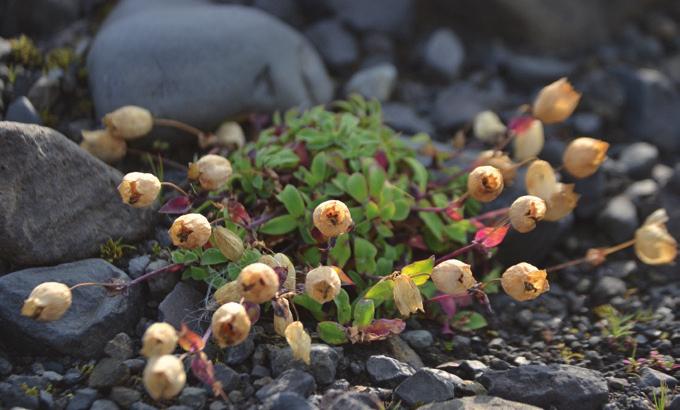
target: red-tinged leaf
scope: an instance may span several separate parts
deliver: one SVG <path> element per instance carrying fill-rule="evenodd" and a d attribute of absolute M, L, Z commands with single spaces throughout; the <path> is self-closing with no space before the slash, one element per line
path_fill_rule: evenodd
<path fill-rule="evenodd" d="M 243 305 L 250 319 L 250 320 L 253 325 L 259 320 L 261 311 L 260 305 L 252 302 L 245 301 L 244 300 Z"/>
<path fill-rule="evenodd" d="M 327 238 L 315 227 L 313 227 L 310 232 L 311 232 L 312 237 L 316 240 L 317 243 L 322 243 L 327 241 Z"/>
<path fill-rule="evenodd" d="M 408 240 L 408 245 L 412 248 L 419 249 L 425 251 L 429 250 L 422 236 L 421 235 L 417 235 L 415 236 L 411 236 Z"/>
<path fill-rule="evenodd" d="M 309 153 L 304 142 L 299 142 L 294 145 L 293 149 L 294 153 L 298 156 L 300 165 L 308 168 L 311 162 Z"/>
<path fill-rule="evenodd" d="M 335 270 L 339 277 L 343 285 L 354 285 L 354 283 L 350 277 L 340 268 L 336 266 L 333 266 L 334 271 Z"/>
<path fill-rule="evenodd" d="M 188 352 L 197 352 L 202 351 L 205 346 L 205 342 L 201 336 L 194 332 L 189 329 L 186 324 L 182 323 L 179 335 L 178 343 L 182 349 Z"/>
<path fill-rule="evenodd" d="M 489 248 L 493 248 L 499 245 L 504 239 L 509 229 L 509 225 L 505 225 L 500 227 L 486 227 L 477 231 L 475 235 L 475 241 L 479 242 L 483 246 L 488 249 Z"/>
<path fill-rule="evenodd" d="M 235 200 L 229 200 L 227 203 L 227 209 L 232 222 L 243 225 L 249 225 L 251 222 L 251 218 L 243 205 L 239 202 Z"/>
<path fill-rule="evenodd" d="M 201 352 L 194 356 L 191 363 L 191 368 L 193 375 L 211 388 L 215 397 L 220 396 L 226 399 L 227 397 L 222 388 L 222 384 L 214 378 L 214 367 L 212 363 L 203 352 Z"/>
<path fill-rule="evenodd" d="M 379 165 L 386 171 L 389 165 L 389 161 L 385 152 L 386 151 L 379 150 L 374 154 L 374 158 L 378 164 Z"/>
<path fill-rule="evenodd" d="M 527 130 L 531 125 L 534 120 L 533 116 L 526 115 L 514 118 L 509 122 L 509 129 L 514 132 L 520 134 Z"/>
<path fill-rule="evenodd" d="M 455 221 L 459 221 L 463 219 L 463 215 L 459 212 L 460 204 L 455 201 L 450 203 L 449 204 L 446 209 L 445 212 L 447 216 Z"/>
<path fill-rule="evenodd" d="M 404 321 L 400 319 L 378 319 L 373 321 L 370 325 L 359 328 L 360 327 L 353 326 L 348 329 L 349 338 L 352 343 L 364 343 L 386 339 L 390 336 L 399 334 L 404 330 L 406 325 Z"/>
<path fill-rule="evenodd" d="M 476 219 L 471 218 L 469 220 L 476 229 L 477 227 L 477 230 L 480 230 L 486 227 L 485 226 L 483 223 Z"/>
<path fill-rule="evenodd" d="M 191 201 L 188 197 L 184 196 L 177 196 L 179 197 L 172 198 L 161 207 L 158 212 L 168 214 L 184 214 L 188 212 L 191 208 Z"/>

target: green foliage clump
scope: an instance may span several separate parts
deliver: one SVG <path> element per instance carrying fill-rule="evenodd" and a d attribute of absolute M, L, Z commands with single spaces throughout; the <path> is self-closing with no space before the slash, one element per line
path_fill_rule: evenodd
<path fill-rule="evenodd" d="M 27 66 L 34 67 L 38 67 L 42 65 L 43 60 L 42 55 L 32 40 L 28 37 L 22 34 L 20 37 L 10 40 L 11 50 L 11 57 L 14 62 Z"/>

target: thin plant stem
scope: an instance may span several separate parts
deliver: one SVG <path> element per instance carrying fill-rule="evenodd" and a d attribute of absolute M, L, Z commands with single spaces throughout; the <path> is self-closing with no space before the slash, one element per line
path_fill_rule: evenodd
<path fill-rule="evenodd" d="M 159 155 L 158 157 L 160 161 L 167 165 L 182 171 L 187 171 L 188 168 L 184 165 L 178 162 L 163 157 Z M 128 153 L 139 156 L 152 156 L 152 154 L 146 151 L 128 147 L 127 150 Z"/>
<path fill-rule="evenodd" d="M 158 269 L 147 273 L 133 280 L 133 281 L 122 284 L 123 287 L 130 287 L 149 279 L 162 273 L 169 272 L 167 271 L 175 272 L 185 265 L 181 263 L 174 263 Z"/>
<path fill-rule="evenodd" d="M 156 125 L 176 128 L 186 132 L 194 135 L 198 138 L 201 138 L 206 133 L 197 128 L 177 120 L 161 118 L 154 118 L 154 124 Z"/>
<path fill-rule="evenodd" d="M 474 217 L 470 218 L 469 217 L 470 221 L 480 221 L 482 220 L 494 218 L 500 216 L 504 216 L 508 213 L 510 208 L 508 207 L 504 207 L 506 208 L 502 208 L 486 212 L 486 213 L 481 214 Z"/>
<path fill-rule="evenodd" d="M 175 190 L 188 197 L 189 195 L 186 191 L 177 185 L 171 182 L 161 182 L 161 185 L 169 187 Z"/>
<path fill-rule="evenodd" d="M 590 257 L 585 256 L 580 258 L 565 262 L 564 263 L 552 266 L 545 269 L 548 272 L 552 273 L 569 267 L 588 262 Z M 602 255 L 608 255 L 622 250 L 634 245 L 635 239 L 630 240 L 614 246 L 603 249 L 601 252 Z"/>
<path fill-rule="evenodd" d="M 456 257 L 470 250 L 474 249 L 479 246 L 479 242 L 473 241 L 471 243 L 456 250 L 439 258 L 435 261 L 435 264 L 438 264 L 442 262 Z"/>

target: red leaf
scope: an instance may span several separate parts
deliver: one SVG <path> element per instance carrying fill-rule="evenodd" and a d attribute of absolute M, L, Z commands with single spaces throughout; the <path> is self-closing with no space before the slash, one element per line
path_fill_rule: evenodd
<path fill-rule="evenodd" d="M 512 119 L 509 124 L 509 129 L 514 132 L 518 134 L 522 133 L 528 129 L 534 120 L 535 119 L 531 116 L 526 115 L 518 117 Z"/>
<path fill-rule="evenodd" d="M 463 219 L 463 217 L 458 211 L 460 204 L 456 201 L 451 201 L 447 207 L 446 206 L 445 212 L 447 216 L 455 221 L 459 221 Z"/>
<path fill-rule="evenodd" d="M 369 325 L 363 328 L 363 332 L 373 340 L 378 340 L 386 338 L 391 335 L 401 333 L 405 328 L 405 322 L 400 319 L 376 319 Z"/>
<path fill-rule="evenodd" d="M 304 142 L 299 142 L 294 145 L 293 150 L 297 156 L 298 156 L 300 161 L 300 165 L 304 166 L 305 167 L 309 167 L 310 163 L 310 156 L 308 151 Z"/>
<path fill-rule="evenodd" d="M 412 236 L 408 239 L 408 243 L 411 248 L 419 249 L 427 252 L 428 248 L 422 236 L 420 235 L 415 235 L 417 236 Z"/>
<path fill-rule="evenodd" d="M 251 320 L 251 324 L 255 324 L 259 319 L 261 310 L 260 305 L 252 302 L 244 301 L 243 304 L 247 314 Z"/>
<path fill-rule="evenodd" d="M 387 170 L 389 163 L 387 156 L 385 152 L 381 150 L 379 150 L 374 154 L 374 158 L 378 164 L 379 165 L 385 170 Z"/>
<path fill-rule="evenodd" d="M 214 369 L 211 361 L 208 360 L 206 354 L 202 353 L 195 355 L 191 363 L 192 373 L 200 380 L 207 385 L 211 386 L 215 383 L 214 374 Z"/>
<path fill-rule="evenodd" d="M 181 326 L 178 343 L 185 351 L 190 352 L 195 352 L 202 351 L 205 346 L 205 342 L 200 335 L 190 330 L 186 325 L 187 324 L 182 323 Z"/>
<path fill-rule="evenodd" d="M 191 201 L 188 197 L 184 196 L 179 196 L 171 199 L 162 206 L 158 212 L 168 214 L 183 214 L 187 212 L 191 209 Z"/>
<path fill-rule="evenodd" d="M 481 229 L 476 232 L 474 240 L 478 242 L 486 248 L 493 248 L 499 245 L 504 239 L 509 229 L 509 225 L 506 225 L 498 227 L 486 227 Z"/>
<path fill-rule="evenodd" d="M 249 225 L 251 222 L 251 218 L 243 205 L 239 202 L 235 200 L 229 200 L 226 205 L 227 205 L 227 209 L 232 222 L 243 225 Z"/>

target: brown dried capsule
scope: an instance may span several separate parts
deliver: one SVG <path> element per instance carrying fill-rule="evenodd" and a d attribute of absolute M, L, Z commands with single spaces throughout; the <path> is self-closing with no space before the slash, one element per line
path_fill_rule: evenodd
<path fill-rule="evenodd" d="M 511 185 L 516 177 L 517 173 L 517 165 L 510 159 L 508 155 L 501 151 L 486 150 L 486 151 L 481 152 L 475 163 L 477 165 L 488 165 L 498 169 L 501 173 L 503 177 L 504 185 Z"/>
<path fill-rule="evenodd" d="M 145 357 L 150 358 L 170 354 L 175 350 L 178 340 L 178 335 L 176 329 L 170 324 L 163 322 L 157 322 L 148 327 L 145 332 L 142 339 L 143 346 L 140 353 Z"/>
<path fill-rule="evenodd" d="M 209 154 L 202 157 L 195 163 L 191 163 L 189 167 L 188 178 L 194 180 L 198 180 L 202 188 L 209 191 L 216 190 L 224 185 L 232 174 L 232 167 L 229 160 L 221 156 L 212 154 Z"/>
<path fill-rule="evenodd" d="M 566 78 L 562 78 L 545 87 L 540 91 L 533 104 L 532 108 L 533 116 L 537 118 L 546 124 L 558 123 L 564 121 L 573 113 L 581 98 L 581 94 L 575 91 Z"/>
<path fill-rule="evenodd" d="M 555 188 L 555 190 L 546 201 L 547 210 L 544 216 L 544 220 L 549 221 L 556 221 L 562 219 L 573 211 L 577 205 L 580 195 L 574 192 L 575 184 L 568 184 L 558 183 Z"/>
<path fill-rule="evenodd" d="M 502 173 L 498 169 L 492 166 L 485 165 L 476 167 L 469 175 L 467 185 L 469 195 L 473 198 L 481 202 L 488 202 L 492 201 L 498 197 L 502 191 L 504 186 Z"/>
<path fill-rule="evenodd" d="M 483 111 L 476 115 L 473 122 L 473 127 L 474 135 L 481 141 L 491 144 L 495 144 L 506 131 L 506 127 L 497 115 L 492 111 Z"/>
<path fill-rule="evenodd" d="M 530 264 L 523 262 L 508 268 L 503 274 L 501 278 L 501 284 L 505 292 L 514 299 L 518 301 L 525 301 L 534 299 L 549 290 L 549 284 L 547 278 L 547 271 L 541 270 Z"/>
<path fill-rule="evenodd" d="M 236 122 L 225 122 L 219 127 L 215 133 L 216 137 L 216 141 L 219 146 L 225 147 L 231 149 L 235 149 L 243 147 L 245 144 L 245 136 L 242 127 Z"/>
<path fill-rule="evenodd" d="M 313 222 L 315 227 L 326 237 L 336 237 L 349 231 L 353 223 L 349 209 L 343 202 L 336 200 L 328 200 L 318 205 L 313 212 Z"/>
<path fill-rule="evenodd" d="M 287 299 L 283 298 L 278 298 L 272 302 L 274 316 L 273 317 L 273 321 L 275 332 L 281 336 L 285 338 L 285 332 L 287 327 L 294 321 L 292 313 L 290 309 L 290 305 Z"/>
<path fill-rule="evenodd" d="M 397 308 L 402 316 L 408 317 L 411 313 L 415 313 L 418 311 L 424 312 L 422 297 L 418 288 L 411 277 L 407 275 L 400 274 L 394 278 L 393 297 Z"/>
<path fill-rule="evenodd" d="M 141 107 L 129 105 L 121 107 L 110 113 L 105 115 L 103 119 L 103 123 L 113 136 L 127 140 L 132 140 L 142 137 L 150 132 L 153 127 L 153 116 L 149 111 Z"/>
<path fill-rule="evenodd" d="M 66 284 L 55 282 L 44 282 L 35 287 L 27 299 L 25 300 L 21 310 L 21 315 L 40 321 L 55 321 L 59 319 L 64 315 L 71 305 L 72 301 L 72 296 L 70 288 Z"/>
<path fill-rule="evenodd" d="M 271 255 L 265 255 L 261 256 L 259 262 L 266 264 L 273 269 L 285 269 L 286 273 L 286 278 L 283 285 L 284 288 L 290 291 L 295 290 L 296 284 L 296 272 L 295 267 L 288 257 L 282 253 L 278 253 Z"/>
<path fill-rule="evenodd" d="M 221 348 L 237 345 L 245 341 L 249 334 L 251 327 L 251 321 L 244 307 L 240 303 L 230 302 L 219 307 L 214 313 L 212 317 L 211 325 L 213 337 Z"/>
<path fill-rule="evenodd" d="M 237 234 L 226 228 L 221 226 L 213 228 L 213 236 L 215 245 L 225 257 L 231 261 L 238 261 L 244 253 L 244 245 L 242 239 Z"/>
<path fill-rule="evenodd" d="M 170 236 L 174 245 L 186 249 L 191 249 L 202 246 L 209 241 L 211 233 L 211 226 L 209 222 L 203 215 L 195 213 L 179 216 L 173 223 L 169 231 Z"/>
<path fill-rule="evenodd" d="M 147 173 L 132 172 L 125 175 L 118 187 L 118 190 L 123 202 L 137 208 L 147 207 L 153 204 L 161 190 L 161 183 L 155 175 Z"/>
<path fill-rule="evenodd" d="M 569 143 L 563 155 L 563 164 L 566 171 L 577 178 L 585 178 L 594 174 L 606 158 L 607 151 L 610 145 L 607 142 L 592 138 L 585 137 L 581 137 L 575 139 Z"/>
<path fill-rule="evenodd" d="M 644 263 L 650 265 L 658 265 L 672 263 L 677 256 L 677 242 L 669 233 L 666 227 L 668 216 L 665 209 L 659 209 L 650 215 L 645 221 L 642 227 L 636 230 L 634 247 L 637 257 Z"/>
<path fill-rule="evenodd" d="M 430 276 L 437 289 L 444 293 L 452 295 L 459 295 L 464 294 L 477 283 L 470 268 L 470 265 L 455 259 L 450 259 L 439 264 L 434 267 Z"/>
<path fill-rule="evenodd" d="M 90 131 L 84 130 L 81 132 L 83 139 L 80 145 L 84 150 L 103 161 L 110 164 L 114 163 L 122 159 L 126 155 L 127 147 L 125 140 L 113 137 L 108 130 L 98 130 Z"/>
<path fill-rule="evenodd" d="M 301 322 L 297 321 L 289 324 L 285 331 L 285 336 L 287 341 L 290 346 L 293 353 L 293 357 L 298 360 L 302 360 L 305 364 L 310 365 L 311 363 L 311 338 L 304 328 Z"/>
<path fill-rule="evenodd" d="M 279 278 L 275 271 L 269 266 L 259 262 L 248 265 L 242 269 L 237 279 L 241 293 L 245 300 L 251 302 L 259 304 L 271 300 L 275 295 L 279 288 Z"/>
<path fill-rule="evenodd" d="M 334 299 L 340 291 L 341 287 L 341 281 L 336 271 L 331 266 L 321 266 L 309 271 L 306 276 L 305 283 L 305 291 L 311 298 L 320 303 L 325 303 Z"/>
<path fill-rule="evenodd" d="M 241 298 L 241 292 L 240 287 L 237 281 L 232 281 L 225 284 L 216 290 L 213 296 L 214 300 L 220 305 L 231 302 L 238 302 Z"/>
<path fill-rule="evenodd" d="M 521 233 L 525 233 L 533 230 L 536 226 L 537 222 L 544 218 L 546 211 L 546 204 L 544 200 L 536 196 L 526 195 L 518 198 L 512 203 L 509 212 L 510 221 L 514 229 Z"/>
<path fill-rule="evenodd" d="M 543 219 L 550 221 L 556 221 L 571 213 L 578 203 L 579 195 L 575 193 L 573 184 L 568 184 L 558 183 L 554 170 L 548 162 L 541 160 L 535 160 L 528 168 L 525 182 L 528 193 L 542 198 L 546 203 L 546 211 Z"/>
<path fill-rule="evenodd" d="M 513 151 L 515 160 L 520 161 L 524 161 L 537 156 L 542 151 L 544 144 L 544 134 L 543 125 L 540 120 L 533 119 L 529 125 L 516 133 L 513 142 Z"/>
<path fill-rule="evenodd" d="M 155 400 L 164 400 L 171 399 L 181 392 L 186 382 L 186 375 L 182 361 L 179 358 L 172 355 L 164 355 L 162 356 L 154 357 L 149 360 L 143 372 L 143 383 L 148 394 Z"/>

